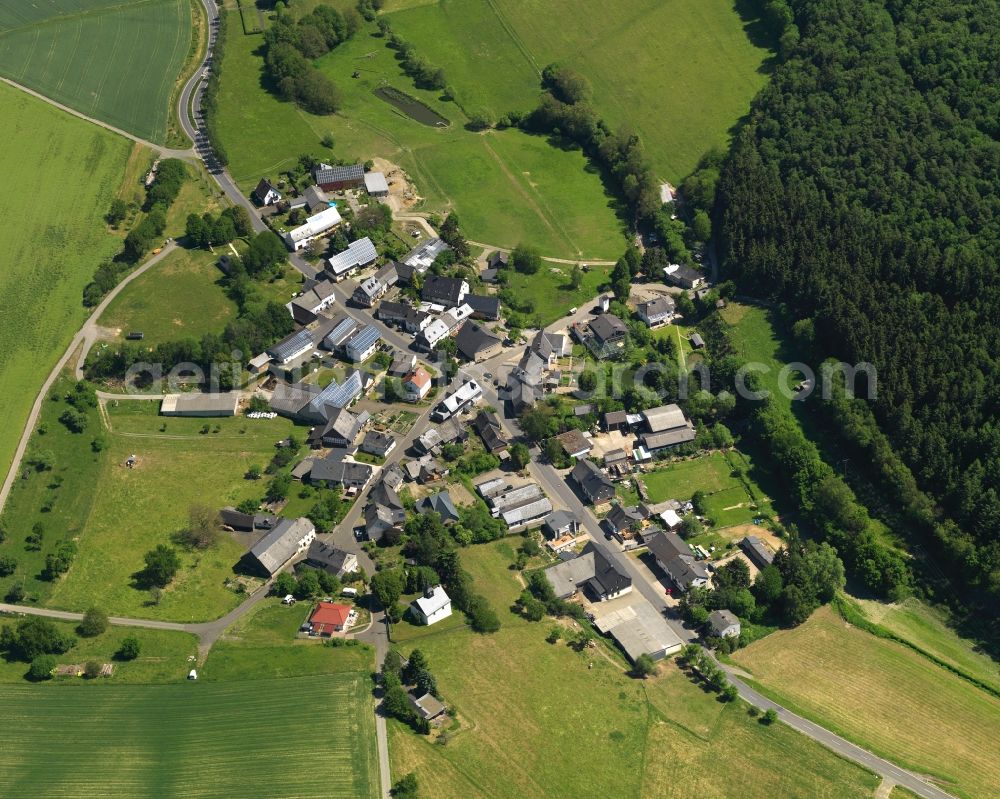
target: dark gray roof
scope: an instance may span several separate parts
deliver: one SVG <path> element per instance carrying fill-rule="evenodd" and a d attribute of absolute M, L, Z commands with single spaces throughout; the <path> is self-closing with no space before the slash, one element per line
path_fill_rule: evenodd
<path fill-rule="evenodd" d="M 315 462 L 310 473 L 310 479 L 339 483 L 346 486 L 358 486 L 367 484 L 374 470 L 369 465 L 347 461 L 337 457 L 331 456 Z"/>
<path fill-rule="evenodd" d="M 601 314 L 590 321 L 589 327 L 594 336 L 602 342 L 606 342 L 619 338 L 627 333 L 627 328 L 623 321 L 613 314 Z"/>
<path fill-rule="evenodd" d="M 594 559 L 594 576 L 587 583 L 587 587 L 599 597 L 616 594 L 630 587 L 632 583 L 631 577 L 621 571 L 613 562 L 606 558 L 601 549 L 590 543 L 585 547 L 584 552 L 592 551 Z"/>
<path fill-rule="evenodd" d="M 351 164 L 344 166 L 335 166 L 327 168 L 316 168 L 314 171 L 314 179 L 320 184 L 331 183 L 352 180 L 360 181 L 364 179 L 364 169 L 363 164 Z"/>
<path fill-rule="evenodd" d="M 572 472 L 572 477 L 580 486 L 586 495 L 590 498 L 605 496 L 610 497 L 614 492 L 612 481 L 598 466 L 591 461 L 582 458 L 577 463 Z"/>
<path fill-rule="evenodd" d="M 251 555 L 272 575 L 296 553 L 299 540 L 305 537 L 314 526 L 308 519 L 301 518 L 296 520 L 283 519 L 250 550 Z"/>
<path fill-rule="evenodd" d="M 750 535 L 742 539 L 738 544 L 751 559 L 760 566 L 771 564 L 773 561 L 774 555 L 757 536 Z"/>
<path fill-rule="evenodd" d="M 499 250 L 494 250 L 487 258 L 487 262 L 491 268 L 498 268 L 507 266 L 509 262 L 509 253 Z"/>
<path fill-rule="evenodd" d="M 500 300 L 497 296 L 485 295 L 467 294 L 463 299 L 464 303 L 469 305 L 475 314 L 479 314 L 489 319 L 496 319 L 500 318 L 501 306 Z"/>
<path fill-rule="evenodd" d="M 560 509 L 552 512 L 546 519 L 543 526 L 553 535 L 559 531 L 568 527 L 578 522 L 577 517 L 571 511 Z"/>
<path fill-rule="evenodd" d="M 441 517 L 443 521 L 457 521 L 459 518 L 459 513 L 447 491 L 442 491 L 424 498 L 420 504 L 419 508 L 423 510 L 431 510 L 437 512 Z"/>
<path fill-rule="evenodd" d="M 474 359 L 481 352 L 499 344 L 500 339 L 485 328 L 469 321 L 461 329 L 455 338 L 458 351 L 467 358 Z"/>
<path fill-rule="evenodd" d="M 366 434 L 361 446 L 361 450 L 377 455 L 384 455 L 394 445 L 395 439 L 390 433 L 381 431 L 369 430 Z"/>
<path fill-rule="evenodd" d="M 458 278 L 454 278 L 432 275 L 426 278 L 420 295 L 425 301 L 434 302 L 439 301 L 444 304 L 457 305 L 463 298 L 463 286 L 466 282 Z"/>
<path fill-rule="evenodd" d="M 348 553 L 320 540 L 314 540 L 310 545 L 306 557 L 307 561 L 338 574 L 342 571 L 350 553 Z"/>

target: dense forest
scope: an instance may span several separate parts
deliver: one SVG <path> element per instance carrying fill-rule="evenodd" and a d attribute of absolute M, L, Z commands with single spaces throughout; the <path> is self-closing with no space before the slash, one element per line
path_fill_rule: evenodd
<path fill-rule="evenodd" d="M 974 606 L 995 608 L 1000 591 L 1000 125 L 1000 0 L 789 0 L 798 34 L 783 37 L 780 62 L 737 137 L 719 181 L 714 223 L 729 276 L 753 294 L 786 303 L 796 318 L 812 320 L 817 349 L 849 362 L 872 362 L 878 369 L 878 396 L 870 409 L 851 409 L 848 401 L 828 403 L 827 414 L 895 499 L 912 504 L 908 531 L 951 580 L 951 588 Z"/>

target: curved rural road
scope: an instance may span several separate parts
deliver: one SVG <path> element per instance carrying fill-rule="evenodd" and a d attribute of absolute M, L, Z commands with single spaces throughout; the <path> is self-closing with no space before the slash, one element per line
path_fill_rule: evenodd
<path fill-rule="evenodd" d="M 18 473 L 32 433 L 39 417 L 42 405 L 52 386 L 77 349 L 82 347 L 85 354 L 99 337 L 99 328 L 97 321 L 107 307 L 125 287 L 176 249 L 176 242 L 170 242 L 163 249 L 126 277 L 106 295 L 71 341 L 66 351 L 49 374 L 36 397 L 15 452 L 12 462 L 0 491 L 0 513 L 2 511 Z M 78 361 L 75 369 L 78 380 L 82 375 L 81 365 Z"/>
<path fill-rule="evenodd" d="M 86 115 L 16 82 L 0 76 L 0 81 L 34 97 L 67 113 L 156 151 L 162 157 L 170 158 L 189 159 L 193 158 L 196 153 L 193 149 L 180 150 L 168 148 L 151 142 L 100 120 Z"/>

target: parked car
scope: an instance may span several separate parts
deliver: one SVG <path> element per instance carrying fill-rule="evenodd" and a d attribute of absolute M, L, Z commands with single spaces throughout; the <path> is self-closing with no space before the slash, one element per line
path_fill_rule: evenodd
<path fill-rule="evenodd" d="M 297 602 L 294 596 L 288 593 L 282 600 L 282 604 L 287 605 L 293 605 Z"/>

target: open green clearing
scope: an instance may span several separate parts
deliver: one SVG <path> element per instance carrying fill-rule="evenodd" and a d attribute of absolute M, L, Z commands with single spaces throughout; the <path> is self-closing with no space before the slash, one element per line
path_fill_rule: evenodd
<path fill-rule="evenodd" d="M 622 0 L 610 4 L 596 0 L 447 0 L 419 3 L 389 1 L 385 13 L 394 30 L 432 62 L 442 67 L 467 114 L 486 107 L 496 114 L 530 110 L 538 100 L 540 69 L 554 61 L 583 73 L 593 85 L 595 109 L 613 128 L 625 123 L 638 130 L 658 174 L 675 183 L 691 171 L 707 148 L 727 145 L 730 128 L 748 111 L 751 99 L 767 80 L 762 67 L 768 52 L 752 44 L 740 17 L 729 0 Z"/>
<path fill-rule="evenodd" d="M 149 593 L 134 587 L 132 575 L 143 567 L 142 555 L 158 543 L 169 543 L 185 523 L 192 503 L 219 507 L 263 494 L 263 483 L 243 479 L 249 465 L 265 466 L 277 441 L 292 432 L 293 424 L 286 420 L 165 418 L 157 416 L 159 402 L 123 401 L 107 403 L 112 429 L 104 455 L 85 475 L 93 490 L 92 505 L 80 521 L 78 554 L 70 571 L 59 580 L 44 600 L 49 606 L 84 611 L 98 596 L 103 606 L 112 614 L 184 621 L 201 621 L 217 618 L 239 603 L 241 596 L 224 585 L 249 542 L 237 535 L 220 537 L 218 545 L 204 552 L 181 552 L 182 567 L 157 604 L 151 604 Z M 125 469 L 124 462 L 131 453 L 139 456 L 135 469 Z M 207 422 L 211 432 L 199 432 Z"/>
<path fill-rule="evenodd" d="M 123 337 L 130 331 L 141 331 L 145 334 L 144 342 L 150 346 L 184 337 L 199 338 L 207 333 L 219 333 L 236 314 L 236 307 L 219 284 L 222 274 L 216 265 L 217 256 L 205 250 L 187 250 L 179 249 L 129 285 L 108 307 L 99 320 L 100 326 L 118 330 Z"/>
<path fill-rule="evenodd" d="M 189 0 L 51 0 L 45 3 L 9 3 L 0 9 L 0 73 L 67 106 L 153 142 L 164 143 L 167 131 L 168 109 L 175 82 L 190 47 L 192 24 Z"/>
<path fill-rule="evenodd" d="M 911 596 L 901 603 L 888 604 L 872 600 L 857 600 L 869 619 L 925 651 L 971 676 L 995 687 L 1000 691 L 1000 667 L 991 657 L 975 650 L 972 643 L 961 636 L 948 626 L 943 612 L 925 604 Z"/>
<path fill-rule="evenodd" d="M 530 302 L 532 309 L 528 316 L 536 326 L 545 327 L 563 316 L 573 307 L 581 307 L 593 301 L 601 286 L 607 283 L 610 267 L 591 266 L 584 275 L 579 289 L 574 290 L 569 282 L 573 266 L 562 264 L 543 263 L 541 269 L 535 275 L 526 275 L 511 269 L 507 270 L 508 277 L 507 288 L 521 303 Z"/>
<path fill-rule="evenodd" d="M 503 541 L 462 550 L 463 563 L 473 576 L 476 590 L 485 594 L 500 613 L 503 626 L 496 635 L 481 636 L 460 625 L 440 634 L 432 627 L 401 645 L 405 654 L 417 646 L 426 654 L 445 701 L 457 708 L 464 727 L 441 747 L 394 722 L 389 723 L 393 775 L 415 771 L 426 795 L 491 799 L 558 796 L 663 797 L 741 796 L 870 797 L 877 780 L 780 724 L 766 729 L 750 718 L 743 704 L 723 705 L 693 685 L 670 664 L 657 679 L 643 682 L 625 676 L 618 657 L 606 657 L 604 646 L 578 654 L 561 642 L 552 646 L 543 640 L 553 620 L 532 624 L 505 611 L 521 589 L 510 568 L 514 543 Z"/>
<path fill-rule="evenodd" d="M 942 779 L 944 789 L 959 796 L 984 797 L 1000 795 L 996 781 L 995 743 L 1000 726 L 1000 701 L 902 645 L 875 636 L 846 624 L 830 607 L 824 607 L 798 628 L 777 632 L 732 655 L 735 661 L 753 674 L 756 682 L 785 705 L 900 765 Z"/>
<path fill-rule="evenodd" d="M 67 799 L 100 795 L 139 797 L 298 797 L 302 799 L 375 797 L 377 782 L 369 681 L 365 672 L 352 672 L 282 679 L 217 682 L 206 680 L 166 685 L 124 685 L 96 684 L 44 686 L 0 685 L 5 721 L 0 736 L 0 794 L 7 796 L 42 796 Z"/>
<path fill-rule="evenodd" d="M 0 383 L 6 390 L 0 393 L 0 416 L 5 420 L 0 437 L 0 472 L 6 474 L 25 421 L 42 382 L 84 320 L 86 312 L 81 303 L 82 291 L 100 262 L 114 253 L 121 240 L 109 234 L 102 218 L 118 190 L 131 147 L 127 141 L 58 110 L 9 86 L 0 85 L 0 115 L 4 120 L 4 145 L 0 152 L 0 174 L 4 175 L 6 189 L 0 198 L 0 216 L 4 221 L 0 235 L 4 266 L 0 273 L 0 296 L 4 297 L 0 314 Z"/>
<path fill-rule="evenodd" d="M 57 663 L 83 665 L 92 660 L 102 663 L 112 662 L 114 670 L 110 677 L 100 679 L 100 684 L 119 683 L 143 684 L 185 681 L 192 664 L 187 658 L 196 654 L 197 642 L 195 635 L 174 631 L 110 626 L 104 633 L 92 638 L 85 638 L 77 635 L 75 622 L 52 621 L 62 632 L 76 637 L 76 643 L 67 653 L 57 656 Z M 28 667 L 26 663 L 0 658 L 0 683 L 22 683 Z M 141 649 L 139 657 L 131 661 L 120 661 L 113 658 L 127 636 L 133 636 L 139 640 Z M 55 678 L 38 686 L 40 690 L 71 684 L 84 683 L 84 678 L 67 676 Z M 0 624 L 12 623 L 12 617 L 0 617 Z"/>
<path fill-rule="evenodd" d="M 625 243 L 614 200 L 607 195 L 599 175 L 589 170 L 582 153 L 551 148 L 545 140 L 512 130 L 482 134 L 466 131 L 460 108 L 440 100 L 437 93 L 415 89 L 382 39 L 371 35 L 374 25 L 366 25 L 354 38 L 315 62 L 342 90 L 344 101 L 339 114 L 323 117 L 308 115 L 262 89 L 262 59 L 257 53 L 263 37 L 243 35 L 238 12 L 230 12 L 219 116 L 221 137 L 230 159 L 230 169 L 241 188 L 249 193 L 262 175 L 274 176 L 293 165 L 301 154 L 330 158 L 330 151 L 319 143 L 328 132 L 334 134 L 334 157 L 363 160 L 381 156 L 404 168 L 425 200 L 418 210 L 440 212 L 455 208 L 468 238 L 495 246 L 512 247 L 522 241 L 534 244 L 545 256 L 608 259 L 619 257 Z M 382 85 L 390 85 L 417 98 L 453 122 L 447 129 L 436 129 L 417 123 L 371 92 Z M 350 78 L 356 69 L 361 77 Z"/>

